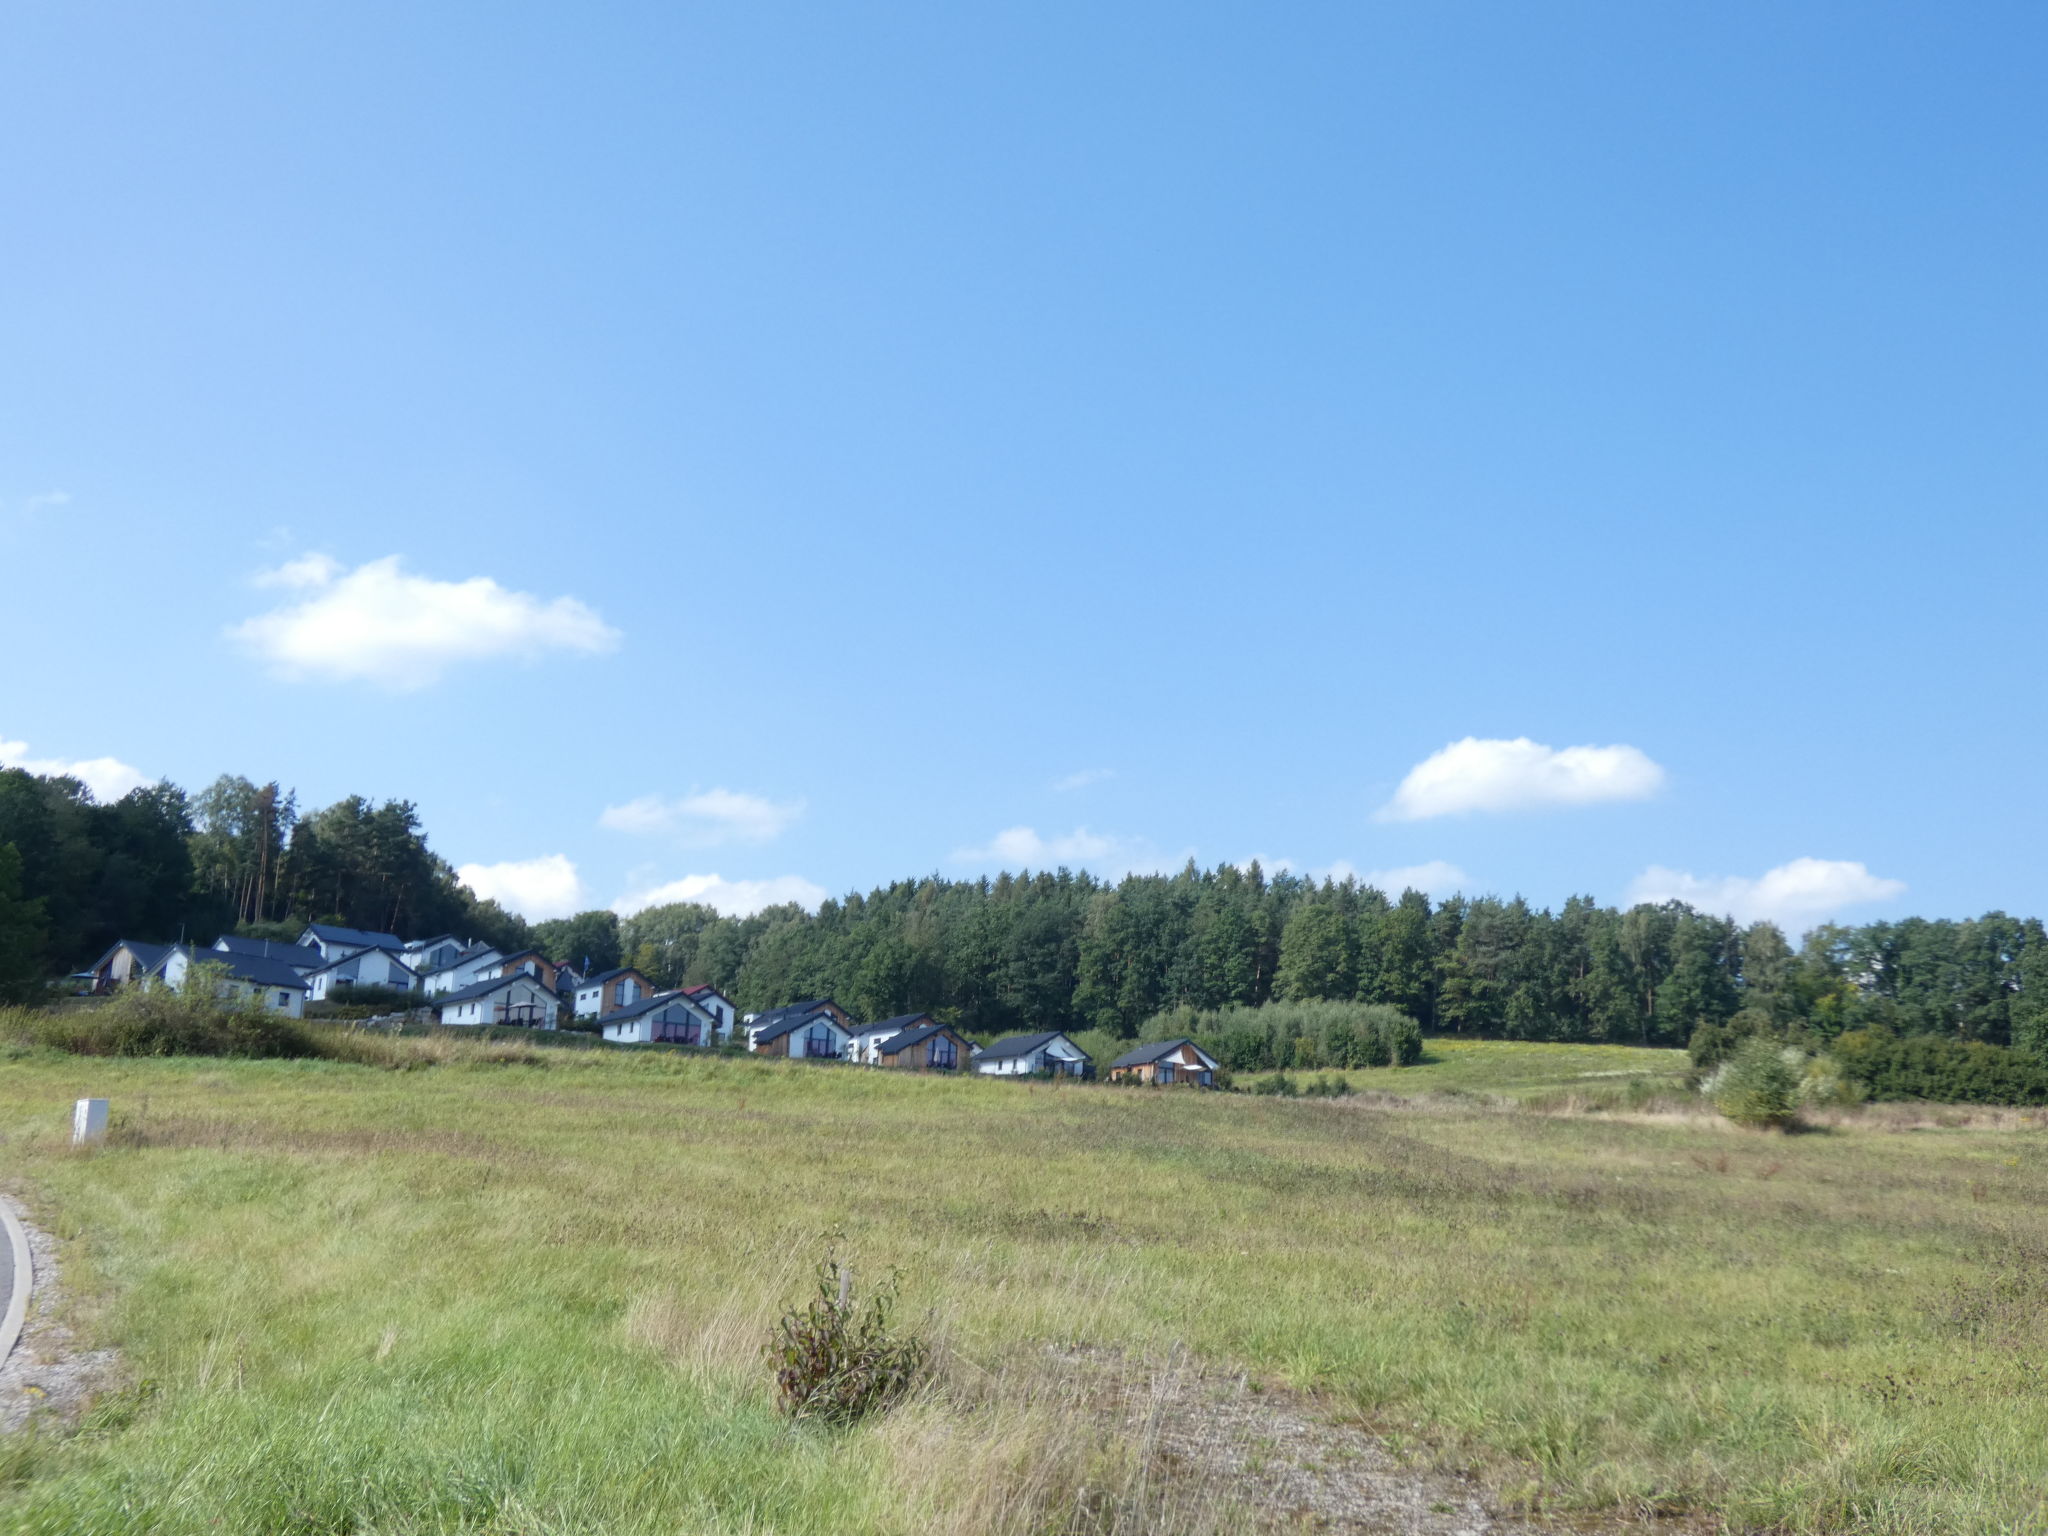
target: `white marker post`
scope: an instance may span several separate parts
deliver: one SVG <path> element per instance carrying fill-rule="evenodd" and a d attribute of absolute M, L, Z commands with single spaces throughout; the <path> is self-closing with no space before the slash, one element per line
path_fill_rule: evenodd
<path fill-rule="evenodd" d="M 103 1139 L 107 1130 L 109 1101 L 101 1098 L 86 1098 L 76 1101 L 71 1142 L 76 1146 Z"/>

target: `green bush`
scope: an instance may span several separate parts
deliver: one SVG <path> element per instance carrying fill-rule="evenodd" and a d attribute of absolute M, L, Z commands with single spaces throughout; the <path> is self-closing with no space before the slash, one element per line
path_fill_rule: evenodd
<path fill-rule="evenodd" d="M 1936 1035 L 1895 1036 L 1886 1031 L 1873 1029 L 1847 1032 L 1835 1041 L 1830 1054 L 1845 1078 L 1859 1086 L 1871 1099 L 2014 1105 L 2048 1105 L 2048 1064 L 2024 1052 L 1976 1041 L 1960 1041 Z"/>
<path fill-rule="evenodd" d="M 1288 1073 L 1282 1071 L 1256 1081 L 1250 1090 L 1253 1094 L 1265 1096 L 1299 1097 L 1301 1089 Z"/>
<path fill-rule="evenodd" d="M 202 983 L 176 992 L 163 985 L 127 988 L 100 1006 L 49 1011 L 16 1011 L 7 1016 L 8 1033 L 19 1042 L 87 1056 L 150 1056 L 315 1057 L 326 1053 L 300 1022 L 266 1009 L 255 999 L 222 999 Z M 202 978 L 214 968 L 200 965 L 193 974 Z"/>
<path fill-rule="evenodd" d="M 1759 1035 L 1743 1040 L 1704 1083 L 1703 1092 L 1723 1114 L 1738 1124 L 1755 1128 L 1786 1128 L 1797 1122 L 1805 1055 Z"/>

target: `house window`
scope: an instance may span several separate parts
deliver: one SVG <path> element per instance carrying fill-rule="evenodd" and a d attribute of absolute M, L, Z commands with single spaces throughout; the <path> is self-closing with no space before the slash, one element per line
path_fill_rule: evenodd
<path fill-rule="evenodd" d="M 694 1045 L 700 1044 L 701 1030 L 700 1025 L 692 1019 L 678 1023 L 666 1021 L 658 1022 L 654 1027 L 653 1040 Z"/>
<path fill-rule="evenodd" d="M 276 995 L 276 1003 L 278 1008 L 283 1009 L 288 1009 L 290 1000 L 290 994 L 285 991 L 279 991 Z"/>
<path fill-rule="evenodd" d="M 833 1040 L 832 1032 L 823 1024 L 812 1026 L 806 1037 L 806 1055 L 813 1057 L 837 1057 L 838 1051 Z"/>
<path fill-rule="evenodd" d="M 1161 1062 L 1157 1068 L 1156 1081 L 1162 1084 L 1172 1084 L 1175 1080 L 1175 1066 L 1170 1062 Z"/>
<path fill-rule="evenodd" d="M 957 1065 L 957 1049 L 951 1037 L 946 1035 L 938 1035 L 931 1038 L 928 1047 L 927 1062 L 930 1067 L 937 1069 L 954 1069 Z"/>

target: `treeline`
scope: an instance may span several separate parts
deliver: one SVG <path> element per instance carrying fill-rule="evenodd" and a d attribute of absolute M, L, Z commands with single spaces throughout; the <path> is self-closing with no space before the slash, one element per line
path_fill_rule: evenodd
<path fill-rule="evenodd" d="M 535 926 L 472 895 L 429 847 L 411 804 L 350 798 L 306 814 L 280 786 L 226 776 L 195 797 L 164 783 L 101 806 L 76 781 L 0 771 L 0 985 L 21 984 L 87 964 L 117 937 L 208 939 L 227 928 L 286 934 L 310 918 L 416 936 L 446 931 L 601 966 L 631 962 L 661 985 L 712 981 L 749 1011 L 828 994 L 865 1019 L 926 1010 L 980 1037 L 1051 1028 L 1130 1038 L 1168 1009 L 1225 1010 L 1281 1001 L 1380 1004 L 1416 1019 L 1428 1033 L 1685 1046 L 1700 1029 L 1793 1034 L 1825 1041 L 1859 1030 L 2016 1046 L 2048 1058 L 2048 940 L 2038 919 L 1907 920 L 1815 929 L 1796 947 L 1771 923 L 1743 925 L 1675 903 L 1619 909 L 1576 896 L 1554 911 L 1494 897 L 1444 899 L 1229 866 L 1107 882 L 1067 870 L 972 880 L 912 879 L 823 904 L 815 915 L 790 905 L 735 919 L 690 903 L 652 908 L 623 921 L 602 910 Z"/>

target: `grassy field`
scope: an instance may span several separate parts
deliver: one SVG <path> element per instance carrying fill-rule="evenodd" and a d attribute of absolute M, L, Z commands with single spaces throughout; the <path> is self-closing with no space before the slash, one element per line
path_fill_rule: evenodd
<path fill-rule="evenodd" d="M 1114 1438 L 1059 1410 L 1050 1345 L 1154 1359 L 1176 1348 L 1326 1396 L 1418 1456 L 1476 1468 L 1511 1499 L 1557 1512 L 1717 1511 L 1736 1531 L 2043 1532 L 2048 1481 L 2048 1133 L 2015 1122 L 1932 1126 L 1881 1112 L 1792 1138 L 1742 1134 L 1704 1116 L 1559 1114 L 1530 1107 L 1603 1073 L 1675 1073 L 1673 1053 L 1431 1041 L 1431 1064 L 1351 1078 L 1419 1097 L 1308 1101 L 904 1077 L 798 1064 L 565 1051 L 401 1072 L 324 1061 L 84 1060 L 38 1051 L 0 1061 L 0 1170 L 65 1246 L 80 1328 L 123 1352 L 128 1382 L 80 1427 L 0 1452 L 0 1529 L 44 1533 L 898 1533 L 1160 1528 L 1141 1504 L 1081 1494 L 1129 1475 Z M 841 1432 L 789 1427 L 774 1414 L 758 1344 L 834 1228 L 862 1275 L 900 1268 L 905 1305 L 946 1343 L 947 1388 L 881 1423 Z M 113 1100 L 119 1134 L 105 1149 L 75 1154 L 62 1144 L 69 1101 L 89 1091 Z"/>

